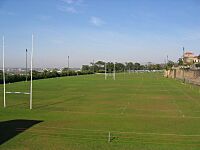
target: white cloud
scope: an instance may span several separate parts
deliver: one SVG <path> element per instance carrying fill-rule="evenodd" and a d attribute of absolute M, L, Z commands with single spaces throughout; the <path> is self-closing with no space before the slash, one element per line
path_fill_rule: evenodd
<path fill-rule="evenodd" d="M 102 19 L 98 17 L 92 16 L 90 19 L 90 23 L 91 23 L 96 26 L 101 26 L 105 24 L 105 23 Z"/>
<path fill-rule="evenodd" d="M 82 0 L 62 0 L 62 1 L 67 3 L 68 4 L 78 4 L 82 3 Z"/>
<path fill-rule="evenodd" d="M 71 6 L 63 7 L 65 6 L 59 6 L 58 9 L 63 12 L 73 13 L 74 14 L 79 12 L 76 10 L 77 9 Z"/>
<path fill-rule="evenodd" d="M 66 12 L 74 14 L 79 13 L 80 7 L 82 6 L 83 2 L 83 0 L 60 0 L 65 3 L 63 3 L 63 4 L 58 6 L 58 9 L 63 12 Z"/>

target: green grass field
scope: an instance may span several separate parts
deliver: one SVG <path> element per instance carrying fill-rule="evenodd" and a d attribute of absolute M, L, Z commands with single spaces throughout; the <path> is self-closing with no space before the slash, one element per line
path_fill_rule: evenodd
<path fill-rule="evenodd" d="M 109 79 L 106 82 L 103 75 L 94 75 L 58 78 L 33 81 L 33 110 L 29 110 L 29 99 L 28 95 L 7 95 L 7 108 L 3 108 L 3 86 L 0 84 L 0 137 L 5 139 L 5 133 L 12 129 L 13 136 L 2 142 L 0 149 L 39 149 L 55 149 L 84 150 L 108 150 L 112 149 L 143 150 L 200 150 L 200 87 L 193 86 L 188 84 L 183 84 L 179 81 L 165 78 L 159 73 L 134 73 L 130 74 L 116 74 L 116 81 Z M 25 82 L 10 84 L 6 85 L 8 91 L 23 91 L 28 88 Z M 25 120 L 36 120 L 41 121 L 27 129 L 16 124 L 21 120 L 23 124 L 27 124 Z M 108 142 L 109 131 L 111 134 L 111 142 Z"/>

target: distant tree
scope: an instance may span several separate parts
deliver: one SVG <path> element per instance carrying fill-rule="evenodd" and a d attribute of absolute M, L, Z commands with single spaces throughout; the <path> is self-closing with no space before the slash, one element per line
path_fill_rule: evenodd
<path fill-rule="evenodd" d="M 154 64 L 154 70 L 161 70 L 162 68 L 160 64 L 156 64 L 155 66 Z"/>
<path fill-rule="evenodd" d="M 131 62 L 127 62 L 125 63 L 126 67 L 126 70 L 130 70 L 128 69 L 133 70 L 134 70 L 134 64 Z"/>
<path fill-rule="evenodd" d="M 173 61 L 169 60 L 166 66 L 167 71 L 168 70 L 171 69 L 174 65 L 175 63 Z"/>
<path fill-rule="evenodd" d="M 140 70 L 140 63 L 137 63 L 137 61 L 134 65 L 134 69 L 136 70 Z"/>
<path fill-rule="evenodd" d="M 53 69 L 50 74 L 52 78 L 53 77 L 59 77 L 61 75 L 59 74 L 57 69 Z"/>
<path fill-rule="evenodd" d="M 147 66 L 143 65 L 140 65 L 140 70 L 144 70 L 147 69 Z"/>
<path fill-rule="evenodd" d="M 3 72 L 4 71 L 0 70 L 0 84 L 4 83 L 3 82 Z"/>
<path fill-rule="evenodd" d="M 179 58 L 178 63 L 179 66 L 182 66 L 183 64 L 183 59 L 181 58 Z"/>
<path fill-rule="evenodd" d="M 69 68 L 63 68 L 62 71 L 69 71 Z"/>
<path fill-rule="evenodd" d="M 48 77 L 48 73 L 49 71 L 45 69 L 43 72 L 43 77 L 46 78 Z M 35 72 L 36 76 L 38 73 L 36 70 Z"/>
<path fill-rule="evenodd" d="M 173 67 L 173 66 L 175 63 L 173 61 L 169 60 L 167 64 L 169 67 Z"/>
<path fill-rule="evenodd" d="M 200 63 L 194 65 L 198 68 L 200 68 Z"/>
<path fill-rule="evenodd" d="M 97 61 L 95 64 L 95 70 L 96 68 L 97 72 L 101 72 L 105 70 L 104 67 L 105 69 L 105 62 L 101 61 Z"/>
<path fill-rule="evenodd" d="M 82 71 L 90 71 L 90 69 L 89 65 L 82 65 Z"/>
<path fill-rule="evenodd" d="M 103 67 L 105 64 L 105 62 L 101 61 L 97 61 L 95 64 L 99 67 Z"/>
<path fill-rule="evenodd" d="M 122 63 L 115 63 L 115 67 L 117 72 L 121 72 L 125 70 L 125 65 Z"/>
<path fill-rule="evenodd" d="M 114 63 L 113 62 L 109 62 L 105 65 L 107 65 L 107 70 L 108 72 L 112 72 L 114 69 Z"/>
<path fill-rule="evenodd" d="M 98 68 L 96 64 L 92 62 L 90 62 L 91 67 L 90 65 L 90 71 L 93 72 L 97 72 Z"/>

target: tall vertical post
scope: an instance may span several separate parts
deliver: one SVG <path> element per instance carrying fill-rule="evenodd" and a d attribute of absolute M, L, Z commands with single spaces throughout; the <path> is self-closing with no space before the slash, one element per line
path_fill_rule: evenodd
<path fill-rule="evenodd" d="M 93 74 L 95 74 L 95 69 L 94 58 L 93 61 Z"/>
<path fill-rule="evenodd" d="M 183 83 L 185 83 L 185 79 L 184 70 L 184 65 L 183 67 Z M 185 50 L 183 46 L 183 48 L 183 65 L 184 63 L 184 56 Z"/>
<path fill-rule="evenodd" d="M 68 57 L 68 71 L 69 69 L 69 55 Z"/>
<path fill-rule="evenodd" d="M 107 73 L 106 62 L 105 63 L 105 80 L 107 80 Z"/>
<path fill-rule="evenodd" d="M 3 45 L 3 77 L 4 91 L 4 109 L 6 106 L 6 92 L 5 79 L 5 59 L 4 56 L 5 58 L 4 54 L 5 56 L 4 52 L 5 54 L 4 50 L 5 52 L 4 45 L 4 35 L 2 39 Z"/>
<path fill-rule="evenodd" d="M 114 61 L 114 65 L 113 76 L 114 81 L 116 78 L 116 73 L 115 75 L 116 70 L 115 69 L 115 63 Z"/>
<path fill-rule="evenodd" d="M 108 137 L 108 142 L 111 142 L 111 134 L 109 130 Z"/>
<path fill-rule="evenodd" d="M 27 48 L 26 51 L 26 83 L 28 79 L 27 72 L 28 74 L 27 65 Z"/>
<path fill-rule="evenodd" d="M 184 58 L 185 48 L 183 46 L 183 54 L 182 59 L 184 65 Z"/>
<path fill-rule="evenodd" d="M 31 77 L 30 81 L 31 79 L 30 90 L 30 109 L 32 109 L 32 77 L 33 63 L 33 57 L 34 43 L 34 36 L 32 33 L 32 46 L 31 59 Z"/>
<path fill-rule="evenodd" d="M 69 70 L 69 55 L 68 58 L 68 64 L 67 71 L 68 77 L 70 75 Z"/>
<path fill-rule="evenodd" d="M 125 67 L 124 69 L 124 80 L 125 78 Z"/>
<path fill-rule="evenodd" d="M 167 64 L 169 62 L 168 55 L 167 56 Z"/>

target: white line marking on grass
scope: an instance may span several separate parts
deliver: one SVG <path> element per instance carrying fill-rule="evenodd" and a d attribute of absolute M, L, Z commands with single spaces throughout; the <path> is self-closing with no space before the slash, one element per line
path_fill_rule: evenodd
<path fill-rule="evenodd" d="M 51 110 L 54 112 L 63 112 L 61 113 L 66 112 L 76 114 L 84 114 L 99 115 L 105 115 L 116 116 L 121 117 L 117 114 L 107 113 L 89 112 L 85 112 L 81 111 L 83 112 L 77 111 L 69 111 L 61 110 L 63 111 L 57 110 Z M 184 117 L 183 116 L 163 116 L 165 115 L 161 116 L 149 115 L 144 115 L 130 114 L 123 114 L 126 116 L 142 117 L 157 118 L 183 118 Z M 185 115 L 184 118 L 186 118 L 200 119 L 200 117 L 186 116 Z"/>
<path fill-rule="evenodd" d="M 200 134 L 184 134 L 168 133 L 164 133 L 148 132 L 143 132 L 127 131 L 120 131 L 112 130 L 109 132 L 114 133 L 121 133 L 132 134 L 147 135 L 151 135 L 166 136 L 174 136 L 189 137 L 200 137 Z M 36 127 L 41 129 L 34 129 L 35 130 L 41 130 L 43 129 L 44 131 L 48 129 L 64 130 L 73 130 L 82 131 L 97 132 L 104 132 L 106 133 L 110 131 L 104 130 L 96 130 L 92 129 L 80 128 L 75 128 L 59 127 L 50 127 L 39 125 Z M 25 130 L 29 128 L 27 128 L 15 128 L 18 130 Z M 33 130 L 33 129 L 29 129 L 32 130 Z"/>
<path fill-rule="evenodd" d="M 124 114 L 127 108 L 130 103 L 129 101 L 126 106 L 125 104 L 125 106 L 120 108 L 121 109 L 122 109 L 120 114 Z"/>
<path fill-rule="evenodd" d="M 177 87 L 176 88 L 181 94 L 182 92 L 184 96 L 185 95 L 188 99 L 192 101 L 199 106 L 200 106 L 200 104 L 197 100 L 196 102 L 196 99 L 189 94 L 188 94 L 185 92 L 184 92 Z M 183 113 L 182 117 L 184 118 L 185 116 Z M 186 83 L 185 85 L 187 85 Z"/>
<path fill-rule="evenodd" d="M 178 111 L 182 118 L 183 117 L 184 119 L 185 116 L 183 112 L 180 108 L 176 102 L 177 101 L 173 99 L 172 102 L 176 107 Z M 167 88 L 166 90 L 169 95 L 170 95 L 170 92 Z M 162 87 L 164 87 L 162 82 L 162 85 L 161 83 Z"/>
<path fill-rule="evenodd" d="M 197 103 L 196 99 L 189 94 L 186 94 L 186 92 L 184 92 L 178 88 L 177 87 L 175 88 L 179 90 L 176 90 L 182 93 L 187 97 L 194 102 L 199 106 L 200 106 L 199 100 Z M 186 85 L 186 84 L 185 83 L 185 85 Z"/>
<path fill-rule="evenodd" d="M 122 109 L 121 114 L 125 114 L 124 113 L 127 108 L 127 106 L 124 106 Z"/>
<path fill-rule="evenodd" d="M 139 109 L 135 108 L 137 109 L 132 109 L 134 110 L 138 111 L 136 110 L 141 111 L 146 111 L 159 112 L 177 112 L 179 110 L 172 109 L 168 109 L 164 110 L 163 108 L 163 110 L 157 109 Z"/>

